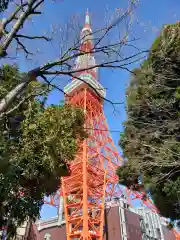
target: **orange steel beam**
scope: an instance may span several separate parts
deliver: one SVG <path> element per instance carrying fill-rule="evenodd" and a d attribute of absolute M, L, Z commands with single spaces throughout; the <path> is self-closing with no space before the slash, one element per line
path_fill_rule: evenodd
<path fill-rule="evenodd" d="M 86 138 L 83 143 L 83 184 L 82 182 L 83 186 L 83 210 L 82 208 L 83 216 L 83 224 L 82 235 L 82 239 L 85 239 L 89 237 L 88 220 L 89 220 L 88 217 L 88 196 L 87 183 L 88 179 L 87 174 L 87 145 L 86 140 L 87 142 Z M 87 108 L 86 106 L 87 102 L 87 98 L 86 93 L 87 89 L 85 87 L 84 92 L 84 114 L 86 114 L 86 110 Z M 86 123 L 85 126 L 86 128 Z"/>

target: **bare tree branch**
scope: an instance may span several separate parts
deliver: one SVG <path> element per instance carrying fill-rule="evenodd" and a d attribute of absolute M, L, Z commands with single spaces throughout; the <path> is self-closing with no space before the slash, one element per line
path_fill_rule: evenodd
<path fill-rule="evenodd" d="M 4 20 L 2 26 L 4 30 L 8 24 L 13 20 L 17 20 L 17 16 L 16 16 L 18 12 L 26 6 L 28 5 L 28 2 L 24 3 L 23 3 L 18 6 L 17 7 L 15 11 L 6 19 Z"/>
<path fill-rule="evenodd" d="M 11 114 L 15 111 L 26 101 L 32 97 L 36 97 L 40 95 L 42 95 L 46 93 L 46 91 L 42 91 L 42 92 L 34 94 L 32 93 L 22 99 L 18 104 L 8 111 L 1 114 L 0 115 L 0 119 L 2 119 L 6 114 L 6 116 Z"/>
<path fill-rule="evenodd" d="M 65 75 L 74 76 L 74 73 L 80 72 L 86 70 L 88 70 L 99 67 L 116 68 L 120 68 L 124 69 L 124 65 L 123 62 L 134 58 L 139 56 L 143 53 L 147 52 L 148 51 L 143 51 L 127 57 L 123 59 L 119 60 L 115 60 L 110 62 L 97 64 L 96 65 L 87 67 L 88 68 L 74 70 L 66 71 L 47 71 L 50 69 L 56 66 L 61 66 L 66 62 L 79 56 L 87 54 L 88 53 L 77 53 L 71 56 L 67 56 L 66 58 L 50 62 L 42 66 L 40 66 L 35 69 L 34 69 L 27 73 L 23 80 L 22 78 L 22 83 L 20 84 L 14 89 L 10 92 L 9 92 L 5 98 L 1 100 L 0 105 L 0 113 L 1 113 L 7 109 L 9 105 L 18 95 L 29 83 L 30 82 L 34 80 L 39 76 L 46 75 L 53 75 L 58 74 Z M 121 63 L 122 61 L 122 67 L 121 64 L 117 65 L 117 63 Z"/>
<path fill-rule="evenodd" d="M 32 11 L 33 13 L 35 10 L 36 9 L 44 2 L 44 0 L 40 0 L 39 2 L 36 0 L 35 3 L 37 3 L 33 6 Z"/>
<path fill-rule="evenodd" d="M 40 67 L 39 67 L 35 69 L 34 69 L 26 74 L 27 75 L 23 76 L 22 83 L 21 83 L 18 85 L 5 96 L 6 97 L 2 99 L 0 103 L 0 114 L 4 112 L 8 109 L 9 106 L 18 95 L 27 87 L 30 82 L 36 80 L 37 75 L 40 70 Z"/>
<path fill-rule="evenodd" d="M 51 83 L 51 81 L 47 81 L 49 80 L 43 75 L 40 76 L 44 79 L 43 80 L 49 85 L 47 86 L 50 86 L 55 89 L 59 90 L 61 92 L 66 96 L 68 96 L 63 90 L 56 85 Z"/>
<path fill-rule="evenodd" d="M 28 36 L 20 34 L 16 34 L 17 39 L 18 38 L 22 38 L 31 39 L 31 40 L 34 39 L 43 39 L 47 41 L 51 41 L 52 39 L 45 36 Z"/>
<path fill-rule="evenodd" d="M 39 1 L 37 0 L 30 0 L 26 3 L 22 4 L 16 8 L 16 9 L 9 18 L 5 20 L 2 24 L 2 28 L 1 30 L 3 34 L 1 34 L 1 39 L 3 35 L 4 36 L 4 40 L 2 41 L 1 46 L 0 56 L 1 58 L 7 55 L 7 50 L 12 41 L 16 38 L 17 41 L 17 34 L 27 19 L 29 15 L 34 14 L 40 14 L 40 12 L 35 12 L 35 9 L 39 7 L 44 1 L 44 0 Z M 13 25 L 10 31 L 8 32 L 7 33 L 6 26 L 13 20 L 17 20 Z M 27 55 L 26 47 L 23 47 L 21 43 L 18 44 L 20 44 L 22 48 L 26 53 Z M 17 14 L 23 9 L 19 15 L 18 17 Z M 18 36 L 21 37 L 26 37 L 23 35 Z M 31 39 L 32 38 L 27 36 L 26 38 L 27 38 Z M 41 38 L 42 40 L 42 37 L 34 37 L 37 38 Z M 47 40 L 48 39 L 44 37 L 44 39 L 45 39 Z"/>
<path fill-rule="evenodd" d="M 17 42 L 17 43 L 22 49 L 26 54 L 26 58 L 28 55 L 33 55 L 33 53 L 29 52 L 24 45 L 23 43 L 22 45 L 22 43 L 16 36 L 15 39 Z"/>

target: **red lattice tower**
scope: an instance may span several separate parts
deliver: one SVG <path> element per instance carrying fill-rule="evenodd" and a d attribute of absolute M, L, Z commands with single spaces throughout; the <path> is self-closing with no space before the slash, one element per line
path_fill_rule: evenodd
<path fill-rule="evenodd" d="M 110 135 L 103 110 L 103 100 L 105 97 L 105 90 L 97 80 L 97 68 L 93 68 L 96 64 L 95 59 L 92 53 L 93 51 L 92 31 L 89 22 L 89 16 L 87 11 L 85 24 L 81 34 L 81 44 L 80 49 L 84 54 L 77 57 L 75 64 L 75 70 L 77 70 L 72 82 L 65 87 L 64 91 L 66 94 L 65 98 L 67 103 L 83 108 L 86 117 L 85 126 L 89 137 L 79 144 L 79 150 L 74 161 L 70 167 L 71 171 L 70 176 L 62 178 L 62 182 L 61 189 L 54 195 L 44 202 L 56 206 L 60 203 L 60 196 L 63 196 L 63 200 L 66 225 L 67 240 L 79 239 L 84 240 L 92 240 L 96 239 L 103 240 L 104 217 L 105 203 L 115 197 L 125 196 L 130 206 L 132 200 L 139 199 L 150 208 L 154 211 L 158 211 L 149 199 L 143 199 L 144 194 L 127 190 L 118 185 L 118 178 L 116 172 L 117 167 L 121 166 L 123 162 L 116 148 Z M 81 69 L 90 69 L 81 71 Z"/>
<path fill-rule="evenodd" d="M 102 239 L 104 220 L 104 214 L 105 198 L 110 197 L 115 193 L 115 185 L 118 181 L 116 174 L 116 169 L 120 164 L 122 162 L 118 153 L 109 134 L 103 110 L 103 102 L 102 100 L 105 96 L 105 89 L 101 86 L 97 80 L 97 68 L 91 68 L 93 69 L 82 71 L 78 71 L 72 82 L 63 89 L 69 97 L 66 97 L 66 101 L 71 104 L 82 108 L 84 111 L 86 119 L 84 126 L 88 133 L 88 138 L 81 143 L 80 142 L 79 150 L 73 164 L 71 164 L 71 176 L 62 179 L 62 189 L 64 201 L 64 208 L 66 224 L 66 231 L 68 240 L 76 238 L 85 240 L 92 239 Z M 93 46 L 92 37 L 92 31 L 89 24 L 89 16 L 87 12 L 86 17 L 85 25 L 82 30 L 81 37 L 82 40 L 80 50 L 86 54 L 80 56 L 76 59 L 75 68 L 77 70 L 90 68 L 95 65 L 95 59 L 93 55 L 88 52 L 92 52 Z"/>

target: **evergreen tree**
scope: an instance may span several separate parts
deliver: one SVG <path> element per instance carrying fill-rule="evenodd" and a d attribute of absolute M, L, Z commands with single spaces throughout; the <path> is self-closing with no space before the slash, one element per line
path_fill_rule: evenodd
<path fill-rule="evenodd" d="M 180 23 L 165 26 L 160 35 L 153 44 L 148 57 L 144 62 L 139 69 L 135 69 L 127 91 L 127 120 L 124 124 L 124 133 L 121 135 L 120 144 L 123 150 L 124 154 L 128 161 L 123 168 L 118 169 L 117 174 L 119 175 L 120 183 L 124 184 L 128 187 L 137 189 L 138 185 L 138 177 L 142 176 L 144 186 L 139 187 L 143 187 L 146 191 L 150 192 L 153 199 L 161 214 L 174 220 L 180 218 Z"/>
<path fill-rule="evenodd" d="M 39 98 L 44 99 L 48 90 L 46 85 L 43 85 L 34 80 L 28 87 L 25 92 L 16 99 L 11 106 L 11 110 L 4 115 L 0 115 L 0 208 L 0 226 L 8 225 L 8 234 L 13 234 L 16 228 L 28 217 L 34 219 L 39 217 L 41 207 L 43 203 L 44 196 L 54 193 L 60 185 L 60 177 L 69 175 L 68 162 L 74 159 L 77 149 L 77 138 L 82 139 L 86 136 L 83 129 L 84 117 L 82 111 L 74 107 L 67 105 L 63 106 L 59 105 L 44 107 L 43 100 L 38 100 Z M 18 71 L 17 67 L 5 65 L 0 70 L 0 93 L 1 99 L 16 85 L 20 83 L 22 74 Z"/>

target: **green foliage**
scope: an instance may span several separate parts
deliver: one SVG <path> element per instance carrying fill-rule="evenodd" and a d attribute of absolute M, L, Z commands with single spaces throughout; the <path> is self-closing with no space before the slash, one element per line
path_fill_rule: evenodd
<path fill-rule="evenodd" d="M 83 129 L 84 119 L 84 115 L 80 109 L 68 105 L 62 106 L 51 106 L 43 108 L 42 102 L 36 99 L 35 96 L 47 96 L 47 86 L 34 81 L 23 94 L 16 99 L 10 108 L 14 109 L 18 103 L 26 97 L 24 102 L 16 109 L 0 119 L 0 210 L 0 226 L 4 224 L 8 224 L 9 228 L 14 229 L 28 217 L 34 219 L 38 217 L 43 203 L 43 199 L 45 195 L 49 195 L 55 192 L 60 185 L 60 180 L 61 176 L 66 176 L 69 172 L 67 163 L 73 160 L 77 150 L 77 139 L 81 140 L 86 136 Z M 16 85 L 20 82 L 21 75 L 16 67 L 5 65 L 0 71 L 1 77 L 0 94 L 1 98 Z"/>
<path fill-rule="evenodd" d="M 117 169 L 117 174 L 119 177 L 119 183 L 123 185 L 125 185 L 129 188 L 133 187 L 133 190 L 138 184 L 138 178 L 139 174 L 138 170 L 131 165 L 127 162 L 123 167 Z"/>
<path fill-rule="evenodd" d="M 179 203 L 180 195 L 180 178 L 179 176 L 180 168 L 180 93 L 180 25 L 178 22 L 177 24 L 165 26 L 161 34 L 154 42 L 147 60 L 142 64 L 140 68 L 135 70 L 127 90 L 127 109 L 128 119 L 124 124 L 125 128 L 120 140 L 120 146 L 122 147 L 125 157 L 128 158 L 128 170 L 126 165 L 124 170 L 118 170 L 120 182 L 128 186 L 137 183 L 139 173 L 142 176 L 145 189 L 150 192 L 155 203 L 164 217 L 169 217 L 173 220 L 180 218 L 180 207 Z"/>

